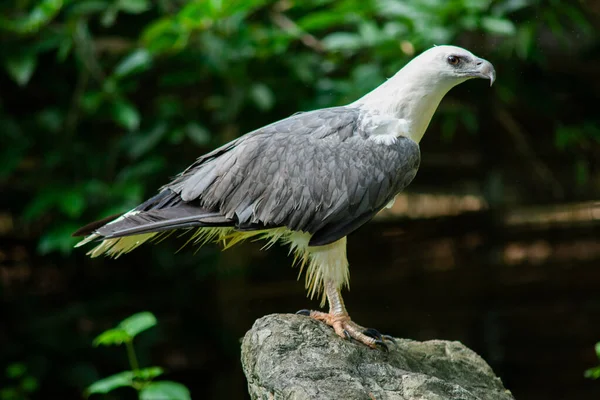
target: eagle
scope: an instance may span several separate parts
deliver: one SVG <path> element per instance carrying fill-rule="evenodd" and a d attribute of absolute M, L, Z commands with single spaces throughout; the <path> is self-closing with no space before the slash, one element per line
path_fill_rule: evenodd
<path fill-rule="evenodd" d="M 420 162 L 420 142 L 439 103 L 451 88 L 472 78 L 485 78 L 493 84 L 496 75 L 493 64 L 460 47 L 444 45 L 432 47 L 414 58 L 392 77 L 376 88 L 351 104 L 298 113 L 248 133 L 200 157 L 153 196 L 130 211 L 89 224 L 76 231 L 74 236 L 86 236 L 76 246 L 92 243 L 97 244 L 87 254 L 93 257 L 104 255 L 116 257 L 135 249 L 144 243 L 157 240 L 177 230 L 190 231 L 189 243 L 200 245 L 212 242 L 222 243 L 226 248 L 249 238 L 264 239 L 267 247 L 279 242 L 289 246 L 295 263 L 306 273 L 306 288 L 311 298 L 316 295 L 321 297 L 321 308 L 328 300 L 329 312 L 304 310 L 298 312 L 330 325 L 341 338 L 354 339 L 371 347 L 386 348 L 386 336 L 352 321 L 343 302 L 341 289 L 349 284 L 349 265 L 346 253 L 348 235 L 369 221 L 382 209 L 394 201 L 395 196 L 410 184 L 417 172 Z"/>

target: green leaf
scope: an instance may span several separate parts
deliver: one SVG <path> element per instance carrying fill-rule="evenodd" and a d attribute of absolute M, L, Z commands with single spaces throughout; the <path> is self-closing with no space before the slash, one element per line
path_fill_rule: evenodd
<path fill-rule="evenodd" d="M 95 113 L 102 103 L 104 98 L 104 93 L 100 91 L 93 90 L 86 92 L 82 95 L 81 100 L 81 106 L 87 113 L 91 114 Z"/>
<path fill-rule="evenodd" d="M 140 312 L 129 317 L 124 320 L 120 323 L 118 327 L 123 330 L 132 338 L 138 334 L 156 325 L 157 323 L 156 317 L 150 312 Z"/>
<path fill-rule="evenodd" d="M 600 366 L 598 366 L 586 370 L 584 373 L 584 377 L 591 379 L 599 379 L 600 377 Z"/>
<path fill-rule="evenodd" d="M 129 147 L 129 156 L 135 159 L 145 154 L 154 148 L 161 140 L 167 131 L 167 125 L 163 121 L 158 124 L 148 131 L 144 130 L 142 135 L 134 141 L 132 146 Z"/>
<path fill-rule="evenodd" d="M 208 144 L 210 140 L 211 136 L 208 130 L 203 126 L 196 122 L 189 122 L 185 127 L 185 131 L 188 137 L 195 143 L 202 146 Z"/>
<path fill-rule="evenodd" d="M 121 328 L 113 328 L 115 329 L 110 329 L 102 333 L 94 339 L 93 344 L 95 347 L 100 346 L 120 345 L 125 342 L 134 339 L 128 332 Z"/>
<path fill-rule="evenodd" d="M 301 18 L 296 21 L 297 25 L 302 29 L 306 31 L 314 31 L 323 29 L 327 29 L 336 25 L 344 22 L 347 18 L 345 13 L 332 12 L 328 10 L 328 11 L 307 13 L 307 15 Z"/>
<path fill-rule="evenodd" d="M 49 107 L 39 112 L 36 116 L 36 119 L 40 127 L 41 128 L 53 133 L 60 133 L 64 125 L 64 111 L 59 108 Z"/>
<path fill-rule="evenodd" d="M 16 363 L 9 365 L 6 369 L 6 374 L 7 378 L 11 379 L 15 379 L 19 378 L 25 374 L 27 369 L 25 365 L 21 363 Z"/>
<path fill-rule="evenodd" d="M 138 129 L 140 124 L 140 115 L 136 108 L 135 108 L 133 104 L 125 100 L 118 100 L 113 103 L 112 112 L 113 120 L 120 125 L 131 131 Z"/>
<path fill-rule="evenodd" d="M 377 42 L 382 36 L 378 27 L 374 22 L 370 21 L 365 21 L 358 26 L 359 33 L 363 41 L 370 46 L 374 46 Z"/>
<path fill-rule="evenodd" d="M 35 378 L 31 376 L 27 376 L 22 379 L 20 385 L 24 392 L 28 393 L 32 393 L 38 390 L 39 384 L 36 378 Z"/>
<path fill-rule="evenodd" d="M 80 238 L 75 238 L 71 236 L 72 234 L 79 226 L 72 223 L 63 223 L 47 230 L 40 239 L 38 243 L 37 250 L 39 254 L 47 254 L 54 251 L 60 251 L 63 255 L 67 255 L 71 253 L 74 246 Z"/>
<path fill-rule="evenodd" d="M 187 43 L 190 32 L 183 27 L 179 22 L 169 18 L 164 18 L 155 21 L 146 28 L 142 34 L 142 41 L 151 53 L 160 53 L 182 49 Z"/>
<path fill-rule="evenodd" d="M 25 54 L 16 56 L 6 60 L 4 64 L 7 71 L 11 77 L 17 84 L 21 86 L 25 86 L 29 81 L 35 70 L 37 62 L 35 55 L 31 54 Z"/>
<path fill-rule="evenodd" d="M 177 15 L 178 22 L 187 29 L 201 29 L 202 27 L 209 26 L 212 22 L 212 11 L 208 1 L 203 1 L 199 2 L 189 2 L 181 9 Z"/>
<path fill-rule="evenodd" d="M 102 11 L 104 11 L 112 5 L 107 0 L 79 0 L 75 2 L 72 2 L 67 9 L 70 16 L 85 16 L 99 13 Z"/>
<path fill-rule="evenodd" d="M 362 40 L 360 36 L 354 33 L 342 32 L 337 32 L 329 35 L 325 37 L 322 41 L 325 46 L 328 50 L 334 51 L 345 50 L 356 50 L 362 46 Z"/>
<path fill-rule="evenodd" d="M 141 13 L 146 11 L 150 9 L 150 3 L 146 0 L 118 0 L 118 6 L 120 10 L 130 13 L 135 14 Z"/>
<path fill-rule="evenodd" d="M 147 49 L 137 49 L 123 59 L 116 67 L 114 73 L 116 76 L 120 78 L 133 73 L 140 72 L 149 68 L 153 59 Z"/>
<path fill-rule="evenodd" d="M 63 0 L 43 0 L 36 2 L 37 4 L 27 16 L 13 21 L 13 20 L 2 21 L 2 28 L 23 34 L 34 33 L 47 24 L 59 13 L 64 4 Z"/>
<path fill-rule="evenodd" d="M 136 379 L 139 379 L 147 381 L 151 380 L 163 374 L 164 370 L 160 367 L 153 366 L 155 367 L 150 367 L 141 369 L 134 371 L 135 373 Z"/>
<path fill-rule="evenodd" d="M 595 346 L 595 351 L 598 358 L 600 361 L 600 342 L 597 342 Z"/>
<path fill-rule="evenodd" d="M 19 400 L 23 399 L 19 391 L 16 387 L 8 387 L 0 389 L 0 399 L 5 400 Z"/>
<path fill-rule="evenodd" d="M 515 43 L 515 50 L 517 54 L 520 58 L 525 59 L 529 58 L 535 45 L 535 36 L 536 32 L 534 23 L 520 26 L 517 33 L 517 37 Z"/>
<path fill-rule="evenodd" d="M 123 371 L 125 372 L 118 373 L 95 382 L 87 388 L 85 392 L 86 396 L 93 394 L 104 394 L 108 393 L 113 390 L 122 387 L 133 387 L 133 382 L 135 375 L 133 371 Z"/>
<path fill-rule="evenodd" d="M 481 22 L 484 30 L 490 33 L 501 35 L 513 36 L 516 32 L 516 28 L 512 21 L 503 18 L 493 17 L 484 17 Z"/>
<path fill-rule="evenodd" d="M 84 193 L 75 189 L 72 190 L 69 190 L 63 193 L 62 197 L 59 204 L 61 211 L 71 218 L 80 217 L 85 207 L 85 200 Z"/>
<path fill-rule="evenodd" d="M 118 9 L 116 5 L 114 5 L 106 9 L 102 16 L 101 21 L 102 26 L 107 27 L 111 27 L 116 21 L 116 20 L 118 13 Z"/>
<path fill-rule="evenodd" d="M 151 383 L 140 391 L 139 396 L 139 400 L 163 400 L 167 399 L 172 400 L 191 400 L 190 392 L 185 386 L 179 383 L 170 381 L 160 381 Z"/>
<path fill-rule="evenodd" d="M 274 94 L 268 86 L 259 83 L 252 86 L 250 92 L 250 96 L 259 109 L 264 111 L 268 110 L 272 108 L 275 102 Z"/>

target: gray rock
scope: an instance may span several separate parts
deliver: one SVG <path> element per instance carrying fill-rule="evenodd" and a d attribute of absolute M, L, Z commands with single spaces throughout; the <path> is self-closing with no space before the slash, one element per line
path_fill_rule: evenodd
<path fill-rule="evenodd" d="M 258 319 L 244 337 L 242 345 L 242 362 L 251 398 L 264 400 L 279 399 L 302 400 L 306 399 L 425 400 L 507 400 L 514 399 L 510 391 L 506 390 L 487 363 L 475 353 L 460 343 L 436 340 L 424 342 L 401 339 L 386 353 L 339 337 L 326 325 L 304 316 L 285 314 L 274 314 Z"/>

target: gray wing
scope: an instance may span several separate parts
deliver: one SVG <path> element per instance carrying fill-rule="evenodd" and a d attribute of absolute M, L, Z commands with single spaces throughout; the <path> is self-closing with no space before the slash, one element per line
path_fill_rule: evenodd
<path fill-rule="evenodd" d="M 161 200 L 164 209 L 180 207 L 186 212 L 180 220 L 175 217 L 177 213 L 170 209 L 168 222 L 159 216 L 168 212 L 156 207 L 146 207 L 144 212 L 123 221 L 129 224 L 127 234 L 149 232 L 143 229 L 145 213 L 152 215 L 152 224 L 163 229 L 196 226 L 233 226 L 241 231 L 284 226 L 294 230 L 312 233 L 311 245 L 324 245 L 342 238 L 368 221 L 414 178 L 419 165 L 420 157 L 418 145 L 410 139 L 401 137 L 392 144 L 384 144 L 370 139 L 359 127 L 360 110 L 346 107 L 337 107 L 298 114 L 250 133 L 200 158 L 172 182 L 162 188 L 161 195 L 169 197 L 169 201 Z M 116 231 L 113 226 L 112 236 L 120 236 Z M 195 220 L 192 206 L 198 210 Z M 136 222 L 141 229 L 130 228 Z"/>
<path fill-rule="evenodd" d="M 418 145 L 407 138 L 400 138 L 391 146 L 371 140 L 359 128 L 360 110 L 341 107 L 300 114 L 266 127 L 242 139 L 226 152 L 207 162 L 201 162 L 166 187 L 180 194 L 184 201 L 198 201 L 203 208 L 216 211 L 234 222 L 238 230 L 285 226 L 292 230 L 313 233 L 311 245 L 320 245 L 332 242 L 348 234 L 369 220 L 412 180 L 416 173 L 420 161 Z"/>

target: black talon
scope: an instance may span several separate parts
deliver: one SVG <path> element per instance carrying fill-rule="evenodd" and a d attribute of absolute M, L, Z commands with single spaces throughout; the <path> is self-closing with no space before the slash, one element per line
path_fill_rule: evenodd
<path fill-rule="evenodd" d="M 371 328 L 366 328 L 362 333 L 374 339 L 381 341 L 383 340 L 383 337 L 380 332 L 375 329 Z"/>
<path fill-rule="evenodd" d="M 381 340 L 375 340 L 374 344 L 378 347 L 385 352 L 389 352 L 389 349 L 386 343 Z"/>
<path fill-rule="evenodd" d="M 396 344 L 396 339 L 393 337 L 389 335 L 384 334 L 383 336 L 382 334 L 382 337 L 384 340 L 392 342 L 394 344 Z"/>
<path fill-rule="evenodd" d="M 353 339 L 349 332 L 346 330 L 343 331 L 343 332 L 346 338 L 346 339 L 351 340 Z"/>
<path fill-rule="evenodd" d="M 302 309 L 298 311 L 295 313 L 298 315 L 310 316 L 311 311 L 307 309 Z"/>

